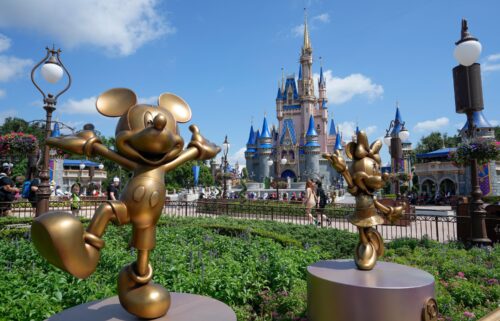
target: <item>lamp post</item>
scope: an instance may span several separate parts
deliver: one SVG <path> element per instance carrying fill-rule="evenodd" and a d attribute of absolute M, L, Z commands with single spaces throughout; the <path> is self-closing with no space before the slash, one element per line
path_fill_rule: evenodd
<path fill-rule="evenodd" d="M 82 173 L 86 166 L 82 161 L 79 165 L 80 172 L 79 170 L 79 172 L 78 183 L 81 184 L 81 181 Z"/>
<path fill-rule="evenodd" d="M 45 129 L 45 137 L 46 139 L 50 137 L 51 131 L 52 113 L 56 110 L 55 106 L 57 102 L 58 97 L 68 90 L 71 84 L 71 76 L 63 64 L 60 58 L 61 49 L 51 48 L 46 47 L 46 56 L 31 70 L 31 79 L 34 85 L 43 96 L 44 108 L 46 112 Z M 39 171 L 40 184 L 37 193 L 36 217 L 48 211 L 48 202 L 51 194 L 49 180 L 49 149 L 45 144 L 44 148 L 42 168 Z M 54 84 L 58 82 L 63 76 L 65 72 L 68 79 L 67 85 L 55 95 L 51 94 L 46 94 L 35 81 L 35 72 L 41 65 L 40 72 L 43 78 L 48 82 Z"/>
<path fill-rule="evenodd" d="M 399 164 L 403 156 L 402 145 L 402 141 L 409 139 L 409 131 L 405 127 L 405 122 L 402 122 L 399 117 L 395 117 L 397 118 L 391 121 L 389 127 L 386 131 L 386 134 L 384 138 L 384 142 L 389 148 L 394 170 L 393 171 L 396 177 L 395 182 L 395 192 L 397 199 L 400 199 L 400 184 L 398 175 L 399 171 Z M 396 107 L 399 108 L 399 106 Z"/>
<path fill-rule="evenodd" d="M 230 144 L 228 141 L 227 136 L 226 134 L 223 144 L 223 158 L 222 162 L 223 170 L 222 176 L 223 182 L 223 193 L 222 198 L 225 199 L 227 198 L 227 183 L 225 175 L 226 175 L 228 163 L 227 160 L 228 153 L 230 148 Z"/>
<path fill-rule="evenodd" d="M 474 112 L 484 110 L 480 65 L 476 62 L 480 55 L 482 47 L 477 38 L 472 37 L 468 30 L 467 20 L 462 19 L 461 30 L 461 39 L 455 43 L 454 55 L 459 65 L 453 68 L 454 91 L 455 97 L 456 113 L 466 113 L 468 125 L 467 134 L 469 140 L 473 140 L 475 128 L 473 116 Z M 473 244 L 478 246 L 489 245 L 492 241 L 487 237 L 485 220 L 486 212 L 483 205 L 482 196 L 482 192 L 479 186 L 477 176 L 477 160 L 472 159 L 470 164 L 471 178 L 471 198 L 469 208 L 471 219 L 471 240 Z"/>

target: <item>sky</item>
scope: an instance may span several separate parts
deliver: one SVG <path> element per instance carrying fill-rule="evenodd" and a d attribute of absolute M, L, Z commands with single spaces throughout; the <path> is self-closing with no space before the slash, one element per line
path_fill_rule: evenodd
<path fill-rule="evenodd" d="M 265 114 L 271 124 L 276 124 L 275 98 L 282 67 L 287 75 L 298 72 L 305 7 L 309 18 L 310 37 L 313 49 L 313 71 L 319 73 L 321 55 L 326 78 L 329 114 L 341 128 L 345 137 L 350 137 L 356 125 L 368 132 L 370 141 L 382 137 L 394 116 L 397 102 L 413 143 L 433 131 L 445 132 L 452 136 L 465 122 L 465 115 L 455 114 L 452 69 L 457 63 L 453 56 L 454 44 L 460 37 L 461 18 L 468 19 L 470 32 L 482 42 L 481 65 L 486 118 L 495 126 L 500 123 L 500 18 L 500 2 L 496 0 L 423 0 L 417 1 L 383 0 L 325 1 L 317 0 L 235 1 L 75 0 L 69 1 L 55 0 L 2 0 L 0 4 L 0 124 L 8 115 L 33 120 L 45 118 L 41 96 L 29 79 L 31 70 L 45 55 L 45 47 L 54 45 L 62 50 L 61 59 L 72 76 L 71 88 L 59 98 L 54 118 L 79 130 L 84 123 L 92 123 L 106 136 L 113 136 L 117 119 L 103 117 L 95 110 L 95 100 L 100 93 L 115 87 L 125 87 L 134 90 L 142 102 L 155 104 L 158 96 L 165 92 L 171 92 L 185 98 L 194 113 L 190 123 L 179 126 L 186 142 L 190 139 L 189 124 L 196 123 L 205 137 L 220 145 L 226 134 L 231 145 L 230 159 L 244 164 L 244 151 L 251 123 L 260 128 Z M 48 84 L 36 73 L 36 81 L 48 92 L 55 93 L 65 85 L 66 78 L 55 86 Z M 382 155 L 385 163 L 390 158 L 385 146 Z"/>

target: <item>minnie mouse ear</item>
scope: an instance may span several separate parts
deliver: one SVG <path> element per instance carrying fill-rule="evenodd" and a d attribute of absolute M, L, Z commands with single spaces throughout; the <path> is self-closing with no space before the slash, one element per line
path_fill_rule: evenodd
<path fill-rule="evenodd" d="M 121 116 L 127 112 L 129 108 L 137 104 L 137 96 L 132 90 L 124 88 L 115 88 L 107 91 L 101 94 L 98 98 L 96 102 L 96 107 L 98 112 L 108 117 L 117 117 Z"/>
<path fill-rule="evenodd" d="M 159 96 L 158 102 L 159 108 L 165 109 L 171 113 L 176 121 L 183 123 L 188 122 L 191 118 L 192 114 L 189 105 L 180 97 L 174 94 L 170 93 L 164 93 Z"/>

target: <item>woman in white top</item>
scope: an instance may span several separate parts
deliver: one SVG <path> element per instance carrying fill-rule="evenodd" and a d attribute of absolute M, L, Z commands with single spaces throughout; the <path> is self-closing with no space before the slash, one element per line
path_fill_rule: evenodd
<path fill-rule="evenodd" d="M 314 190 L 314 184 L 311 180 L 307 180 L 306 185 L 306 194 L 303 203 L 305 204 L 306 210 L 306 215 L 308 219 L 310 224 L 314 224 L 314 219 L 311 213 L 311 209 L 316 206 L 317 202 L 317 198 L 316 194 Z"/>

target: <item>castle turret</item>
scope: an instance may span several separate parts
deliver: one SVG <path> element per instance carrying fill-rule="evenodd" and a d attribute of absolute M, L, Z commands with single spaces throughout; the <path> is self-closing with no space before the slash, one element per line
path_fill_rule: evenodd
<path fill-rule="evenodd" d="M 318 142 L 318 135 L 315 129 L 315 125 L 313 116 L 311 115 L 309 119 L 309 125 L 308 130 L 306 134 L 306 142 L 304 146 L 305 160 L 305 171 L 306 177 L 311 178 L 318 177 L 319 173 L 320 144 Z"/>
<path fill-rule="evenodd" d="M 257 148 L 259 156 L 259 180 L 263 182 L 266 177 L 270 177 L 270 166 L 268 162 L 270 161 L 273 147 L 272 142 L 272 136 L 268 126 L 267 119 L 268 118 L 264 117 L 262 128 L 258 144 L 258 148 Z"/>
<path fill-rule="evenodd" d="M 251 125 L 249 136 L 246 146 L 247 148 L 245 152 L 245 157 L 247 166 L 247 170 L 249 174 L 254 172 L 253 163 L 253 159 L 256 153 L 256 149 L 255 140 L 256 136 L 253 127 L 253 125 Z"/>
<path fill-rule="evenodd" d="M 340 132 L 338 131 L 337 130 L 336 139 L 334 150 L 336 151 L 339 150 L 339 151 L 343 149 L 341 139 Z"/>
<path fill-rule="evenodd" d="M 312 54 L 312 49 L 309 37 L 308 27 L 307 20 L 307 13 L 305 13 L 304 30 L 304 38 L 303 43 L 300 60 L 302 81 L 301 84 L 301 98 L 314 100 L 314 85 L 312 71 L 312 63 L 313 59 Z"/>
<path fill-rule="evenodd" d="M 320 68 L 320 76 L 318 81 L 319 95 L 319 101 L 320 101 L 322 105 L 327 101 L 326 92 L 326 79 L 324 78 L 322 66 Z"/>

